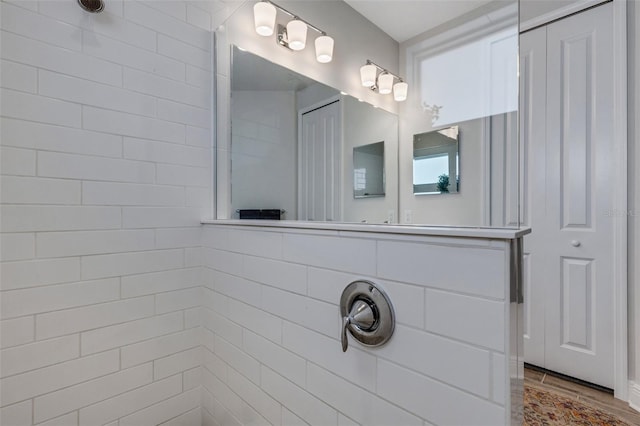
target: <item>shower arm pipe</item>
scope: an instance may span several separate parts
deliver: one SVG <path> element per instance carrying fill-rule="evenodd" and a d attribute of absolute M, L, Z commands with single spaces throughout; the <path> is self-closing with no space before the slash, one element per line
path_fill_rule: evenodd
<path fill-rule="evenodd" d="M 272 5 L 281 11 L 295 19 L 303 22 L 310 28 L 324 36 L 328 35 L 327 34 L 326 32 L 311 24 L 307 21 L 301 18 L 297 15 L 289 11 L 275 3 L 269 0 L 262 0 L 263 2 L 268 3 Z"/>
<path fill-rule="evenodd" d="M 368 59 L 366 61 L 367 66 L 368 65 L 374 65 L 376 68 L 384 73 L 390 74 L 391 75 L 401 82 L 405 82 L 404 81 L 401 77 L 396 74 L 389 71 L 385 68 Z"/>

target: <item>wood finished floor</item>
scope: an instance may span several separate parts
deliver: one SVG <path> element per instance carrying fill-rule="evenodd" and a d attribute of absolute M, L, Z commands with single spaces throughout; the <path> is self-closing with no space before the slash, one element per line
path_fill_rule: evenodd
<path fill-rule="evenodd" d="M 573 382 L 539 371 L 529 368 L 525 368 L 525 383 L 534 383 L 539 387 L 554 391 L 568 398 L 574 398 L 585 404 L 598 408 L 616 415 L 625 420 L 633 425 L 640 425 L 640 413 L 630 408 L 627 403 L 614 398 L 612 394 Z"/>

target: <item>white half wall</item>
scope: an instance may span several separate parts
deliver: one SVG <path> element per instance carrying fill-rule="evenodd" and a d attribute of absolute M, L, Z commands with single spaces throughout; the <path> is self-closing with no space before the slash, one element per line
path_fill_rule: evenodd
<path fill-rule="evenodd" d="M 213 424 L 257 424 L 386 425 L 463 424 L 486 425 L 511 424 L 510 389 L 519 382 L 510 378 L 510 306 L 508 280 L 508 241 L 400 235 L 324 230 L 306 230 L 206 224 L 203 237 L 206 288 L 204 293 L 205 361 L 201 374 L 204 379 L 204 416 Z M 340 342 L 341 321 L 338 305 L 342 289 L 355 279 L 368 279 L 385 287 L 395 308 L 397 322 L 394 337 L 382 348 L 366 348 L 350 338 L 349 349 L 343 353 Z M 511 367 L 522 366 L 522 360 L 513 359 Z"/>

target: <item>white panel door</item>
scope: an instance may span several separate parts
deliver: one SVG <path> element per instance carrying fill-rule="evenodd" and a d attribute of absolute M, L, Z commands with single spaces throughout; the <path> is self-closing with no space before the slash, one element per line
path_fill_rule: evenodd
<path fill-rule="evenodd" d="M 300 153 L 299 184 L 299 220 L 326 221 L 341 221 L 341 152 L 342 148 L 341 113 L 341 104 L 339 100 L 330 104 L 303 114 L 301 120 L 301 126 L 299 146 Z"/>
<path fill-rule="evenodd" d="M 523 36 L 524 44 L 531 43 L 533 91 L 546 93 L 546 109 L 544 123 L 540 125 L 539 102 L 533 97 L 523 111 L 530 116 L 523 116 L 523 132 L 528 132 L 531 175 L 531 206 L 533 235 L 528 239 L 529 263 L 527 292 L 530 296 L 528 338 L 525 348 L 525 360 L 533 364 L 610 388 L 614 387 L 613 308 L 614 284 L 613 218 L 606 213 L 611 210 L 615 188 L 613 155 L 611 155 L 613 130 L 613 69 L 612 6 L 610 3 L 551 24 Z M 546 31 L 546 78 L 537 78 L 535 57 L 543 54 L 540 39 Z M 544 342 L 543 359 L 538 346 L 542 338 Z M 531 136 L 545 128 L 545 137 Z M 544 326 L 544 337 L 540 338 L 542 317 Z M 545 80 L 546 92 L 540 85 Z"/>

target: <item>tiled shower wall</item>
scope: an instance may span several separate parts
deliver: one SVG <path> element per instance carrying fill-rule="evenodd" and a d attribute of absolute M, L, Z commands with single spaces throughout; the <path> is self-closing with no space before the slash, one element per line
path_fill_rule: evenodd
<path fill-rule="evenodd" d="M 233 93 L 232 112 L 234 118 L 232 137 L 234 149 L 232 159 L 233 166 L 232 179 L 233 183 L 232 196 L 234 209 L 275 208 L 286 210 L 283 219 L 297 220 L 296 190 L 297 162 L 297 116 L 295 91 L 254 91 L 238 90 Z M 277 173 L 265 173 L 265 165 L 268 165 L 269 171 L 277 171 Z"/>
<path fill-rule="evenodd" d="M 509 301 L 506 297 L 508 242 L 457 238 L 424 237 L 330 231 L 294 230 L 206 225 L 203 234 L 205 281 L 203 317 L 204 326 L 203 413 L 205 423 L 232 425 L 259 424 L 288 425 L 407 425 L 452 424 L 495 425 L 512 423 L 507 413 L 510 401 L 509 362 L 505 358 L 506 332 L 509 328 Z M 395 335 L 383 348 L 367 349 L 351 340 L 347 353 L 341 351 L 338 301 L 345 285 L 361 277 L 382 284 L 394 304 L 397 317 Z"/>
<path fill-rule="evenodd" d="M 2 28 L 1 125 L 2 219 L 1 312 L 0 422 L 3 426 L 41 424 L 74 425 L 105 424 L 119 420 L 120 426 L 169 422 L 200 423 L 201 392 L 195 380 L 201 360 L 199 321 L 200 287 L 200 219 L 208 214 L 210 201 L 211 43 L 211 9 L 205 11 L 205 2 L 107 0 L 105 12 L 94 16 L 82 11 L 75 0 L 1 1 Z"/>

